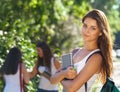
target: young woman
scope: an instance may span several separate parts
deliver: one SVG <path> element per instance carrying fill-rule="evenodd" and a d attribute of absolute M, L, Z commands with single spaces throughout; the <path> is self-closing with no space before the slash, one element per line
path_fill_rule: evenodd
<path fill-rule="evenodd" d="M 61 81 L 61 82 L 63 86 L 67 92 L 90 92 L 91 87 L 94 82 L 95 79 L 99 76 L 102 82 L 104 83 L 106 80 L 106 76 L 111 76 L 113 66 L 112 63 L 112 44 L 111 40 L 109 24 L 105 15 L 102 11 L 95 9 L 91 11 L 90 11 L 83 17 L 82 21 L 83 25 L 81 31 L 82 36 L 84 45 L 83 44 L 83 48 L 80 48 L 73 56 L 74 66 L 76 67 L 77 71 L 77 76 L 72 80 L 64 80 L 60 77 L 64 75 L 63 70 L 57 73 L 51 77 L 51 81 L 53 81 L 53 83 L 56 83 L 56 80 L 58 83 L 58 80 Z M 87 86 L 85 86 L 85 85 L 87 81 Z M 95 52 L 99 52 L 100 53 L 95 53 Z M 87 58 L 90 57 L 89 59 Z"/>
<path fill-rule="evenodd" d="M 49 80 L 51 75 L 52 75 L 60 68 L 60 64 L 56 58 L 54 58 L 52 53 L 47 43 L 43 42 L 38 42 L 36 46 L 37 47 L 38 59 L 34 67 L 33 66 L 33 70 L 34 71 L 30 72 L 30 76 L 31 78 L 34 77 L 38 72 L 41 76 L 40 77 L 40 81 L 39 83 L 37 92 L 58 92 L 58 85 L 56 84 L 51 84 L 50 80 Z"/>
<path fill-rule="evenodd" d="M 5 86 L 3 92 L 24 92 L 23 88 L 21 87 L 23 86 L 20 86 L 24 79 L 25 84 L 26 83 L 30 82 L 29 81 L 29 75 L 26 69 L 25 64 L 22 63 L 22 55 L 20 50 L 18 49 L 20 48 L 14 47 L 13 48 L 12 47 L 6 57 L 5 61 L 1 69 L 2 74 L 5 82 Z M 20 77 L 20 72 L 21 74 L 21 78 Z M 19 81 L 21 80 L 21 82 Z"/>

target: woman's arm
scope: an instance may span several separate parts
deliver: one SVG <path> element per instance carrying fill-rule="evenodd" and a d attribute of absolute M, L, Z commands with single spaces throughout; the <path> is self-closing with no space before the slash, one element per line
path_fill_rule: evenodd
<path fill-rule="evenodd" d="M 73 67 L 69 66 L 71 67 L 69 67 L 65 70 L 61 70 L 55 73 L 55 74 L 51 76 L 50 80 L 52 84 L 55 84 L 60 82 L 65 78 L 72 79 L 76 76 L 76 72 Z"/>
<path fill-rule="evenodd" d="M 37 63 L 36 61 L 34 68 L 33 66 L 33 70 L 30 72 L 29 73 L 30 78 L 33 78 L 38 72 L 37 67 Z"/>
<path fill-rule="evenodd" d="M 23 78 L 25 83 L 28 84 L 30 79 L 29 74 L 27 71 L 25 64 L 22 64 L 22 68 Z"/>
<path fill-rule="evenodd" d="M 100 72 L 102 63 L 102 56 L 98 54 L 95 54 L 92 56 L 91 57 L 87 62 L 85 66 L 76 77 L 72 80 L 63 81 L 61 82 L 63 86 L 67 91 L 68 92 L 75 92 L 84 84 L 95 74 L 99 72 Z"/>

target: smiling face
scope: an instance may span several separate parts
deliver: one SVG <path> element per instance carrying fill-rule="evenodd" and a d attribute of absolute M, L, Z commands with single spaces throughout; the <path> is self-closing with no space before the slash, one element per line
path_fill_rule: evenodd
<path fill-rule="evenodd" d="M 89 41 L 97 41 L 98 37 L 102 35 L 102 33 L 101 33 L 96 20 L 89 17 L 86 17 L 83 23 L 82 29 L 81 32 L 83 39 L 85 42 L 87 41 L 91 42 Z"/>

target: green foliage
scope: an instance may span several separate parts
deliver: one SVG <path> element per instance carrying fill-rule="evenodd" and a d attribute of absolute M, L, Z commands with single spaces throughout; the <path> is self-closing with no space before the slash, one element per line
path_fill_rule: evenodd
<path fill-rule="evenodd" d="M 27 92 L 37 92 L 37 88 L 39 83 L 40 76 L 38 75 L 34 77 L 34 79 L 33 77 L 29 83 L 29 85 L 26 85 Z"/>

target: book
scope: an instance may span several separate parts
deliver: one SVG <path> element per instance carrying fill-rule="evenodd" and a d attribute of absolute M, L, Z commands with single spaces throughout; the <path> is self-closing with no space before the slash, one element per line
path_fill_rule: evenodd
<path fill-rule="evenodd" d="M 70 53 L 62 55 L 62 69 L 65 69 L 69 66 L 73 65 L 72 57 L 72 53 Z"/>

